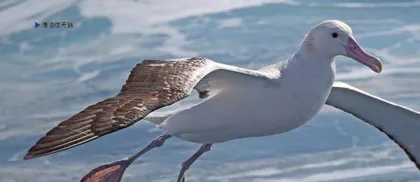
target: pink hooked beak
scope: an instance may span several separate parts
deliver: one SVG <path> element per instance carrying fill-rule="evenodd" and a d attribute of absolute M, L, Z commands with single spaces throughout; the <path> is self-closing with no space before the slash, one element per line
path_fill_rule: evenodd
<path fill-rule="evenodd" d="M 382 64 L 380 60 L 376 57 L 370 54 L 363 50 L 352 36 L 351 35 L 348 39 L 348 40 L 346 48 L 347 52 L 347 56 L 367 66 L 371 69 L 377 73 L 380 73 L 382 70 Z"/>

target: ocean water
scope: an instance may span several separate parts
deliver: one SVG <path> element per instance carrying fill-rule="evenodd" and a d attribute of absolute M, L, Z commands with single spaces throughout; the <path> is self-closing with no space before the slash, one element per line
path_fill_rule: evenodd
<path fill-rule="evenodd" d="M 140 122 L 131 127 L 78 147 L 53 155 L 27 161 L 22 160 L 23 155 L 38 139 L 59 122 L 91 104 L 117 93 L 134 65 L 144 59 L 157 59 L 202 56 L 220 62 L 250 68 L 256 68 L 285 59 L 293 53 L 304 36 L 312 26 L 326 19 L 339 19 L 352 26 L 355 37 L 364 48 L 384 61 L 384 71 L 379 75 L 347 58 L 337 57 L 337 79 L 394 102 L 420 110 L 420 0 L 366 0 L 313 0 L 223 0 L 203 1 L 187 0 L 133 1 L 123 0 L 89 1 L 67 0 L 1 0 L 0 8 L 0 182 L 47 182 L 76 181 L 93 168 L 99 165 L 129 156 L 160 134 L 151 123 Z M 374 128 L 347 114 L 326 106 L 315 118 L 302 127 L 282 135 L 237 140 L 216 145 L 193 165 L 187 175 L 187 181 L 204 182 L 208 181 L 221 182 L 302 182 L 325 181 L 355 182 L 386 181 L 420 181 L 420 173 L 401 150 L 383 134 Z M 154 150 L 141 158 L 127 170 L 124 181 L 147 181 L 160 182 L 175 181 L 181 162 L 193 153 L 200 145 L 172 138 L 161 148 Z M 34 28 L 34 21 L 68 21 L 74 24 L 73 28 L 50 29 Z"/>

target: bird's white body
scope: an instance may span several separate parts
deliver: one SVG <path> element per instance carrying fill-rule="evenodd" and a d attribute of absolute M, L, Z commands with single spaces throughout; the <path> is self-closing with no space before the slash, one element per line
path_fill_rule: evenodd
<path fill-rule="evenodd" d="M 282 133 L 297 128 L 312 118 L 322 107 L 327 99 L 334 81 L 335 73 L 335 64 L 331 60 L 316 60 L 321 58 L 316 57 L 308 58 L 304 55 L 297 53 L 288 60 L 262 69 L 262 71 L 272 71 L 272 69 L 280 69 L 281 77 L 277 79 L 261 81 L 256 82 L 250 80 L 239 87 L 226 88 L 213 97 L 204 102 L 189 109 L 180 112 L 166 119 L 160 126 L 164 131 L 165 134 L 178 137 L 185 140 L 200 143 L 217 143 L 240 138 L 272 135 Z M 312 80 L 308 83 L 306 80 Z"/>

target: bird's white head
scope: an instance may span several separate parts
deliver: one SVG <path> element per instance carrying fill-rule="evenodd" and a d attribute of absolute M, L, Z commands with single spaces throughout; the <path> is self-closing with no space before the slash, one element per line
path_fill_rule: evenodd
<path fill-rule="evenodd" d="M 305 38 L 302 44 L 303 48 L 307 51 L 315 53 L 320 55 L 324 55 L 332 59 L 336 56 L 341 55 L 349 57 L 365 65 L 374 71 L 378 73 L 382 71 L 382 64 L 380 60 L 376 57 L 368 53 L 362 49 L 353 36 L 351 28 L 343 22 L 336 20 L 327 20 L 316 25 Z"/>

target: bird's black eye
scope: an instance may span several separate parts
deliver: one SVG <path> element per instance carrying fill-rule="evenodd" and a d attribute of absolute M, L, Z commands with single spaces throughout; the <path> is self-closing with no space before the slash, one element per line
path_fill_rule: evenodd
<path fill-rule="evenodd" d="M 338 33 L 335 32 L 331 34 L 333 38 L 337 38 L 338 37 Z"/>

